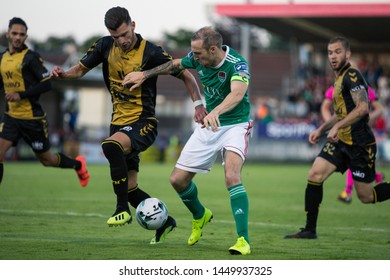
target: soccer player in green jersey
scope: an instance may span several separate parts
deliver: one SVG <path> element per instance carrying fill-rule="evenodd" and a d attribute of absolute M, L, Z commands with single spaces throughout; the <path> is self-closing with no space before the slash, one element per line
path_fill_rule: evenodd
<path fill-rule="evenodd" d="M 170 178 L 170 182 L 186 206 L 192 214 L 192 231 L 188 241 L 188 245 L 194 245 L 201 237 L 203 228 L 213 217 L 211 210 L 203 206 L 199 199 L 196 185 L 193 180 L 196 173 L 205 173 L 209 172 L 217 157 L 218 153 L 222 152 L 225 174 L 225 183 L 230 196 L 230 204 L 235 221 L 238 238 L 235 244 L 228 249 L 231 254 L 238 254 L 247 255 L 251 253 L 248 231 L 248 212 L 249 206 L 247 193 L 241 179 L 241 172 L 246 156 L 248 148 L 248 140 L 253 125 L 250 119 L 250 105 L 248 97 L 248 87 L 250 76 L 248 65 L 244 58 L 228 46 L 222 44 L 222 36 L 211 27 L 204 27 L 194 33 L 191 40 L 191 52 L 184 58 L 171 61 L 146 71 L 129 73 L 125 78 L 123 84 L 131 86 L 130 90 L 136 90 L 143 82 L 160 74 L 170 74 L 180 70 L 191 68 L 196 70 L 201 81 L 208 114 L 196 128 L 183 149 Z"/>

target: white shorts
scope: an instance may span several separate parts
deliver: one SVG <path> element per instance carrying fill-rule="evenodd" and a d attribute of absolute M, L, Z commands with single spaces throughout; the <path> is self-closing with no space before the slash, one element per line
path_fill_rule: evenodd
<path fill-rule="evenodd" d="M 208 173 L 217 158 L 218 152 L 222 152 L 222 159 L 224 159 L 224 154 L 226 150 L 232 151 L 236 153 L 245 161 L 248 148 L 249 137 L 251 134 L 253 126 L 253 121 L 232 125 L 219 127 L 215 133 L 210 129 L 201 128 L 201 125 L 197 125 L 193 133 L 185 145 L 176 164 L 176 168 L 195 173 Z"/>

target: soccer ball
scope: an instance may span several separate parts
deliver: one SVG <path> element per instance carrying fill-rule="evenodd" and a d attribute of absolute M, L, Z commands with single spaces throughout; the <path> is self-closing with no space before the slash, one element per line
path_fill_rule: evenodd
<path fill-rule="evenodd" d="M 168 211 L 167 207 L 160 199 L 154 198 L 147 198 L 138 205 L 136 209 L 136 217 L 139 224 L 144 228 L 150 230 L 156 230 L 162 227 L 166 221 L 168 217 Z"/>

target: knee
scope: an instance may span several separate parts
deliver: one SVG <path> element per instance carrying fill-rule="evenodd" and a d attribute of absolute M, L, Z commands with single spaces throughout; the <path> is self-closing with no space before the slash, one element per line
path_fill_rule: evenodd
<path fill-rule="evenodd" d="M 171 185 L 176 189 L 180 188 L 181 184 L 181 182 L 178 177 L 173 174 L 171 174 L 169 180 Z"/>
<path fill-rule="evenodd" d="M 123 155 L 123 149 L 122 145 L 118 142 L 113 140 L 106 140 L 101 143 L 102 148 L 103 152 L 106 158 L 109 159 L 118 155 Z"/>
<path fill-rule="evenodd" d="M 359 200 L 364 204 L 368 204 L 373 203 L 374 198 L 372 193 L 372 195 L 358 193 L 357 195 Z"/>
<path fill-rule="evenodd" d="M 59 155 L 57 154 L 53 154 L 49 152 L 47 152 L 40 154 L 36 154 L 36 155 L 40 162 L 44 167 L 54 167 L 58 166 L 59 162 Z"/>
<path fill-rule="evenodd" d="M 52 161 L 45 159 L 40 159 L 41 164 L 45 167 L 55 166 L 50 162 Z"/>
<path fill-rule="evenodd" d="M 312 168 L 309 172 L 308 176 L 308 180 L 312 181 L 313 182 L 322 183 L 324 180 L 324 176 L 321 171 L 317 170 L 319 169 Z"/>
<path fill-rule="evenodd" d="M 225 176 L 225 185 L 229 187 L 232 186 L 236 185 L 241 183 L 241 179 L 239 174 L 230 173 L 226 173 Z"/>
<path fill-rule="evenodd" d="M 178 175 L 173 173 L 170 177 L 170 179 L 169 177 L 170 183 L 177 193 L 178 192 L 182 192 L 186 190 L 189 185 L 191 181 L 191 179 L 189 178 L 184 178 Z"/>

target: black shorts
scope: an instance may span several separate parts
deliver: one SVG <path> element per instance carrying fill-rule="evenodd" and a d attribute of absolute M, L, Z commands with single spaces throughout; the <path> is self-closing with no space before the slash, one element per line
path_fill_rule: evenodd
<path fill-rule="evenodd" d="M 119 131 L 126 134 L 130 138 L 132 147 L 132 152 L 126 156 L 126 160 L 128 168 L 128 170 L 132 170 L 139 171 L 139 160 L 140 162 L 139 154 L 149 148 L 154 142 L 157 136 L 158 132 L 158 123 L 157 119 L 153 118 L 149 118 L 147 119 L 138 121 L 132 124 L 123 126 L 113 125 L 110 126 L 110 136 Z"/>
<path fill-rule="evenodd" d="M 0 137 L 10 141 L 11 141 L 15 147 L 19 141 L 22 137 L 25 141 L 32 149 L 36 153 L 42 153 L 48 151 L 50 148 L 50 143 L 48 133 L 48 123 L 46 117 L 43 117 L 40 119 L 27 120 L 23 119 L 17 119 L 12 117 L 7 114 L 4 114 L 0 128 Z"/>
<path fill-rule="evenodd" d="M 350 169 L 352 173 L 353 179 L 360 182 L 370 183 L 375 180 L 375 164 L 377 147 L 375 142 L 364 146 L 358 145 L 347 145 L 341 141 L 339 141 L 336 143 L 326 142 L 320 152 L 318 156 L 322 157 L 336 166 L 336 171 L 343 173 L 348 169 Z"/>

